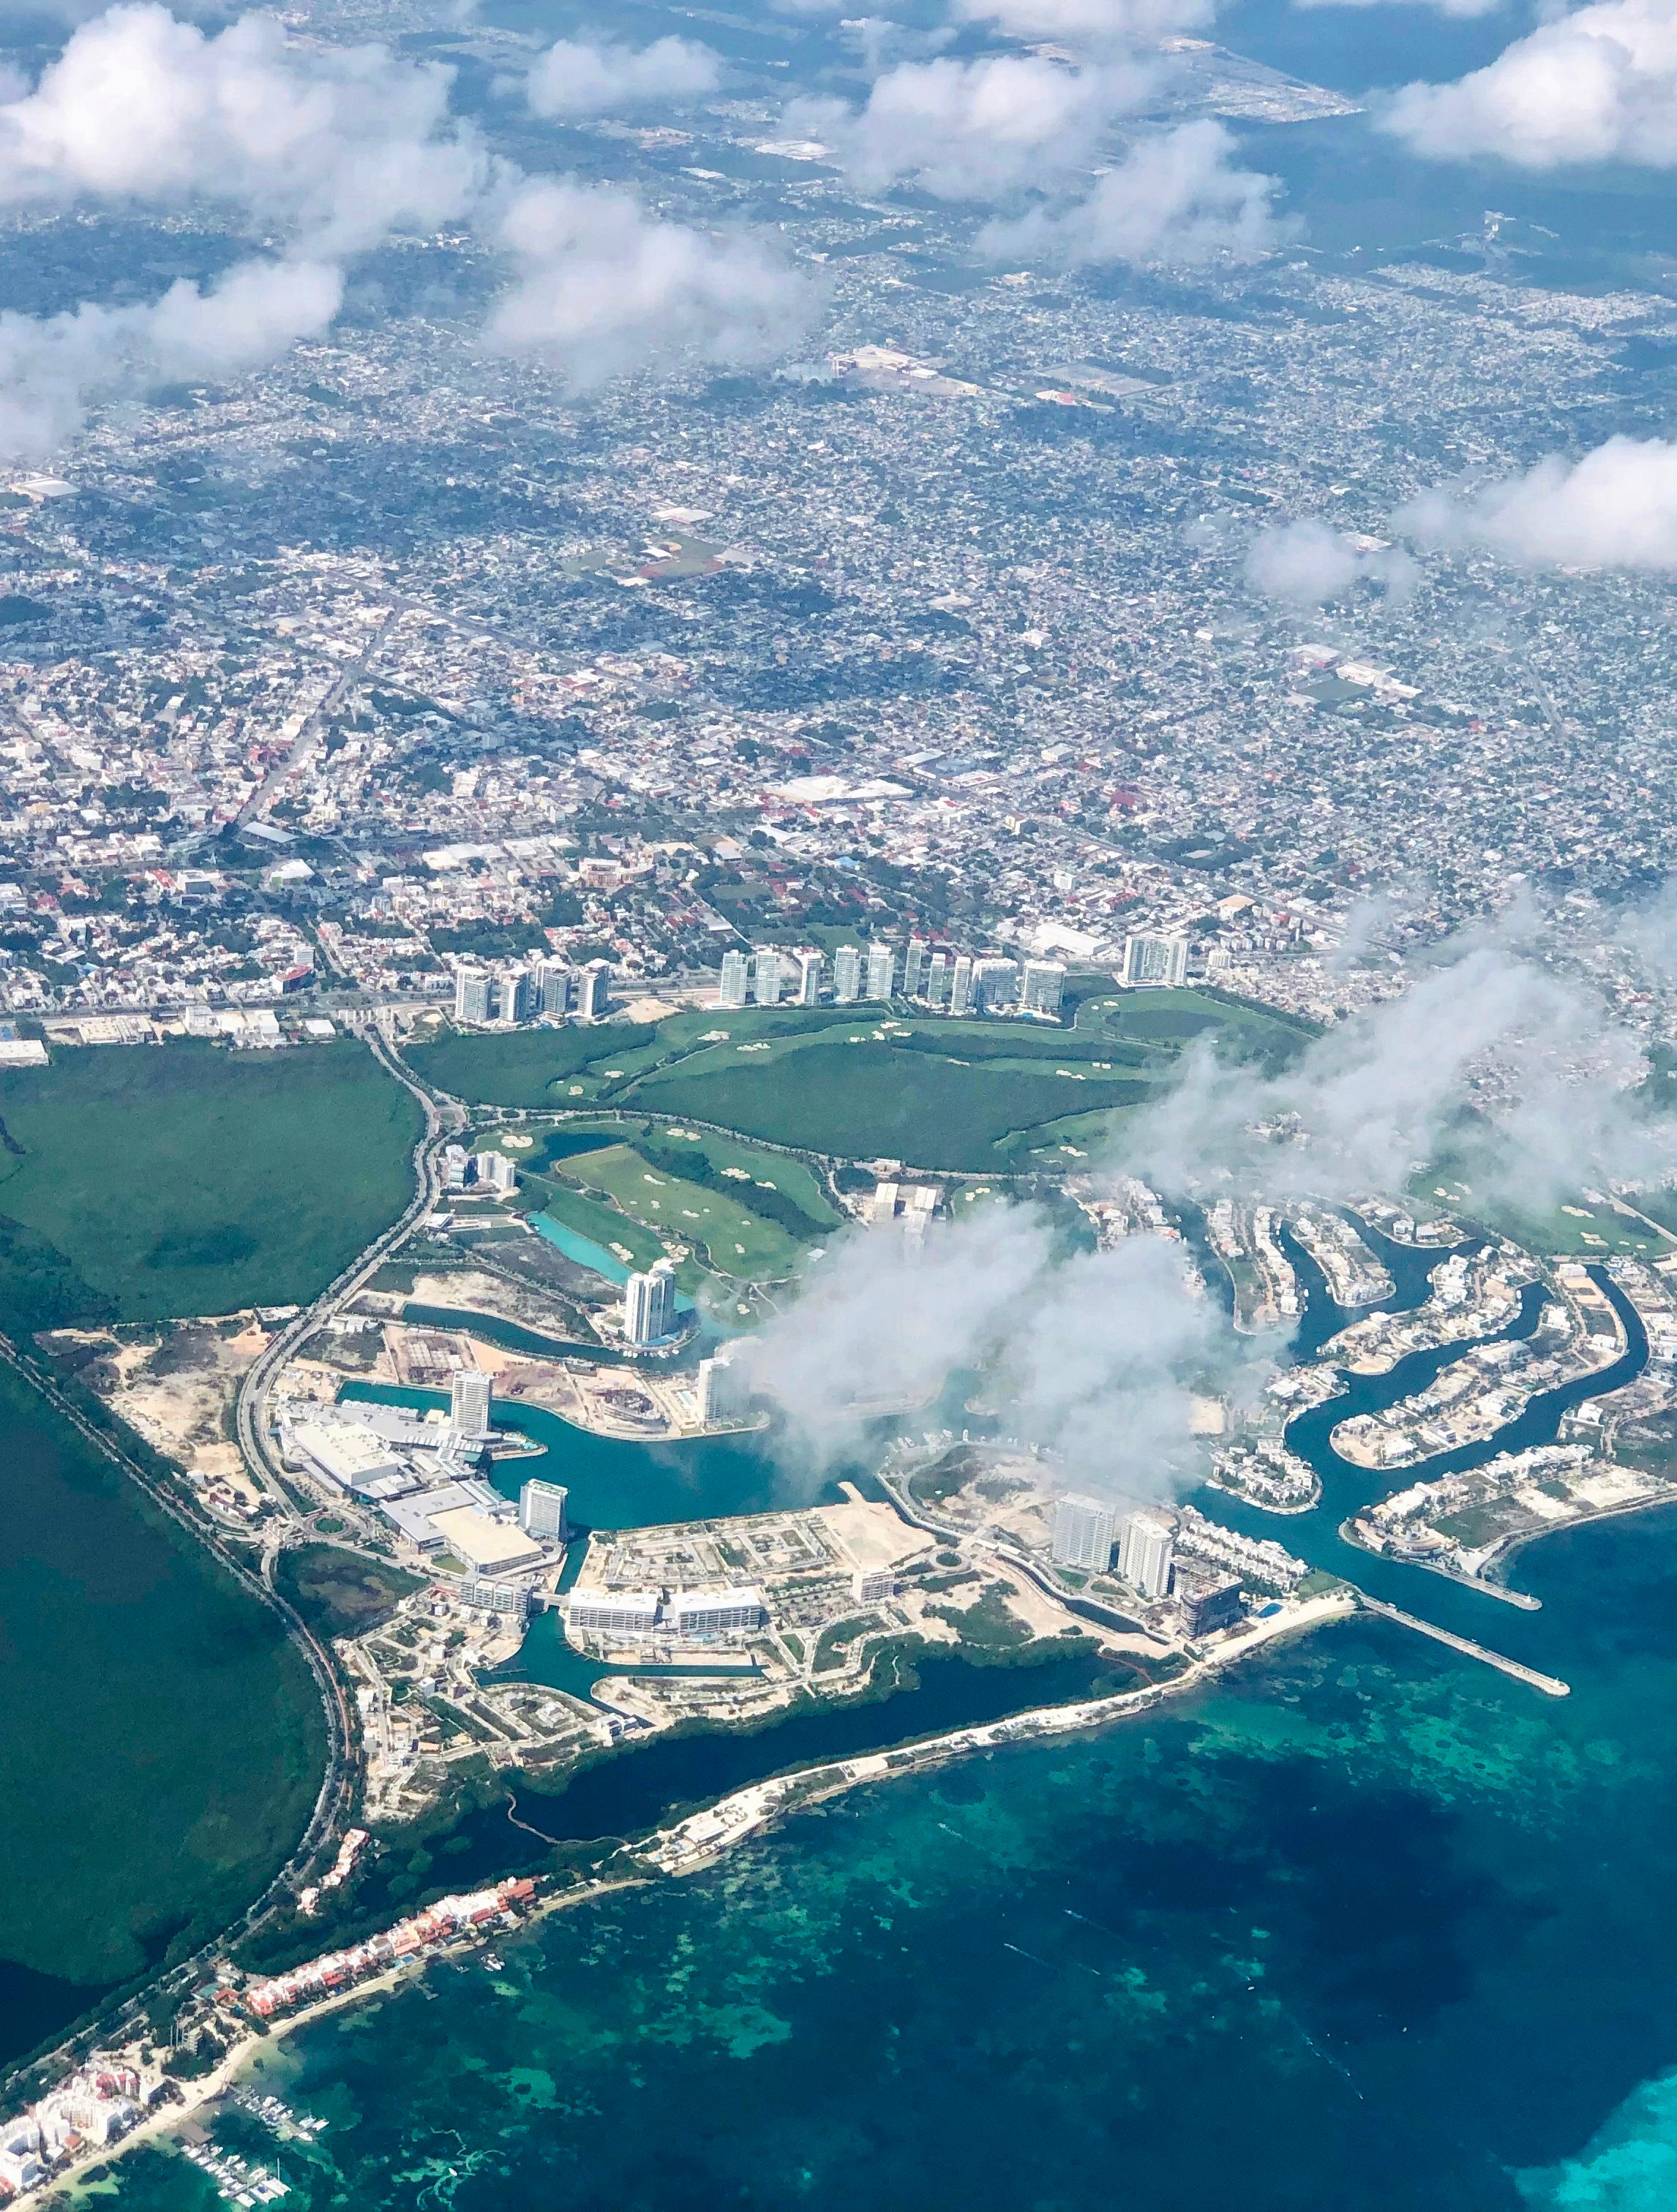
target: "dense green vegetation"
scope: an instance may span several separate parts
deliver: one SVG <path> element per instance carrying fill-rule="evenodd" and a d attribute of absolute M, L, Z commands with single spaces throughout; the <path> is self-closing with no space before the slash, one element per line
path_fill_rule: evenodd
<path fill-rule="evenodd" d="M 418 1107 L 360 1045 L 347 1042 L 304 1050 L 240 1054 L 202 1044 L 61 1051 L 49 1067 L 0 1072 L 0 1329 L 15 1334 L 88 1319 L 147 1320 L 307 1300 L 401 1211 L 410 1191 L 407 1154 L 419 1131 Z"/>
<path fill-rule="evenodd" d="M 242 1591 L 9 1368 L 0 1368 L 0 1413 L 8 1443 L 0 1481 L 8 1538 L 0 1553 L 0 1620 L 5 1626 L 6 1692 L 0 1715 L 0 2053 L 15 2054 L 63 2025 L 99 1992 L 192 1947 L 241 1911 L 290 1851 L 305 1824 L 324 1763 L 324 1725 L 314 1680 L 275 1613 Z M 38 1990 L 7 1966 L 75 1987 Z"/>
<path fill-rule="evenodd" d="M 569 1102 L 558 1086 L 595 1062 L 619 1065 L 615 1058 L 652 1042 L 658 1032 L 647 1024 L 614 1024 L 602 1027 L 582 1026 L 483 1035 L 447 1030 L 434 1042 L 410 1047 L 408 1061 L 424 1082 L 474 1103 L 551 1109 Z"/>
<path fill-rule="evenodd" d="M 325 1543 L 283 1551 L 275 1564 L 275 1584 L 318 1635 L 328 1638 L 357 1635 L 387 1620 L 403 1596 L 423 1586 L 420 1579 L 388 1565 L 357 1556 Z"/>
<path fill-rule="evenodd" d="M 1184 1046 L 1200 1035 L 1216 1035 L 1220 1050 L 1265 1064 L 1285 1060 L 1309 1034 L 1302 1024 L 1194 991 L 1116 992 L 1083 1000 L 1071 1030 L 867 1008 L 699 1010 L 656 1025 L 612 1025 L 485 1037 L 452 1034 L 412 1053 L 414 1066 L 428 1079 L 475 1103 L 553 1109 L 610 1106 L 680 1123 L 689 1119 L 775 1145 L 841 1158 L 898 1158 L 922 1169 L 1003 1173 L 1035 1165 L 1065 1142 L 1084 1150 L 1110 1132 L 1110 1117 L 1168 1085 Z M 787 1185 L 784 1195 L 818 1221 L 805 1196 Z M 768 1208 L 791 1235 L 801 1234 L 772 1203 Z"/>

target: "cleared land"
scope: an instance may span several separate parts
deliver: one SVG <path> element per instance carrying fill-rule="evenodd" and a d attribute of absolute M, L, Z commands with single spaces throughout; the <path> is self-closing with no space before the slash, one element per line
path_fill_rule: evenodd
<path fill-rule="evenodd" d="M 0 1073 L 0 1328 L 21 1333 L 88 1320 L 146 1321 L 307 1301 L 403 1209 L 410 1194 L 408 1153 L 421 1127 L 417 1104 L 357 1043 L 270 1053 L 240 1053 L 196 1043 L 63 1051 L 48 1067 Z"/>
<path fill-rule="evenodd" d="M 313 1679 L 273 1613 L 241 1591 L 8 1368 L 0 1367 L 7 1541 L 0 1553 L 0 1619 L 6 1626 L 6 1691 L 0 1717 L 0 2055 L 16 2055 L 68 2021 L 99 1991 L 190 1948 L 239 1912 L 283 1861 L 303 1828 L 324 1763 L 324 1724 Z"/>

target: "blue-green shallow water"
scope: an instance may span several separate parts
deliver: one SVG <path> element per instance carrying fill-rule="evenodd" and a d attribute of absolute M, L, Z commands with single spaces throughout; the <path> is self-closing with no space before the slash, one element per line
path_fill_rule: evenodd
<path fill-rule="evenodd" d="M 913 2203 L 1080 2212 L 1120 2201 L 1186 2212 L 1236 2199 L 1263 2212 L 1446 2206 L 1453 2212 L 1668 2212 L 1677 2194 L 1677 1511 L 1576 1529 L 1522 1555 L 1520 1580 L 1544 1601 L 1534 1615 L 1344 1547 L 1333 1530 L 1369 1480 L 1336 1460 L 1321 1420 L 1297 1433 L 1325 1474 L 1323 1511 L 1280 1526 L 1292 1547 L 1571 1681 L 1558 1703 L 1366 1617 L 1253 1662 L 1226 1683 L 1084 1741 L 1014 1750 L 855 1797 L 795 1822 L 704 1876 L 583 1907 L 507 1946 L 503 1967 L 433 1966 L 423 1988 L 302 2031 L 268 2062 L 276 2081 L 335 2124 L 317 2153 L 282 2154 L 296 2205 L 659 2208 L 813 2204 L 858 2212 Z M 213 2201 L 181 2162 L 147 2153 L 119 2170 L 121 2212 Z M 682 1788 L 728 1787 L 740 1740 L 670 1747 L 693 1765 Z M 584 1777 L 614 1832 L 633 1769 Z M 1534 1405 L 1518 1440 L 1552 1433 L 1571 1390 Z M 1373 1388 L 1415 1387 L 1416 1365 Z"/>
<path fill-rule="evenodd" d="M 765 1510 L 789 1503 L 784 1479 L 753 1436 L 652 1445 L 601 1436 L 577 1427 L 544 1408 L 497 1397 L 493 1407 L 496 1426 L 519 1431 L 542 1446 L 542 1454 L 493 1463 L 489 1477 L 503 1494 L 515 1498 L 523 1481 L 537 1477 L 567 1486 L 570 1518 L 583 1527 L 607 1530 Z M 399 1386 L 349 1382 L 342 1397 L 426 1410 L 448 1407 L 448 1394 Z"/>
<path fill-rule="evenodd" d="M 1187 2212 L 1236 2203 L 1265 2212 L 1448 2207 L 1448 2212 L 1665 2212 L 1677 2142 L 1677 2093 L 1659 2085 L 1677 2058 L 1677 1514 L 1576 1530 L 1527 1555 L 1546 1622 L 1562 1622 L 1572 1698 L 1552 1702 L 1376 1620 L 1348 1622 L 1252 1664 L 1222 1686 L 1083 1741 L 1015 1750 L 842 1800 L 690 1881 L 629 1893 L 552 1920 L 504 1948 L 503 1968 L 434 1966 L 418 1989 L 301 2031 L 269 2059 L 269 2078 L 332 2124 L 317 2153 L 278 2152 L 297 2212 L 338 2205 L 510 2212 L 550 2203 L 629 2212 L 813 2205 L 867 2212 L 918 2205 L 1093 2212 L 1121 2203 Z M 184 2163 L 148 2152 L 118 2168 L 119 2212 L 210 2204 L 210 2192 Z"/>

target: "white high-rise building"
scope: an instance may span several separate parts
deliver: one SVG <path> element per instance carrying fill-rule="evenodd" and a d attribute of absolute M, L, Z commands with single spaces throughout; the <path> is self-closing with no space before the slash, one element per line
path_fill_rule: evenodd
<path fill-rule="evenodd" d="M 1066 973 L 1063 963 L 1041 959 L 1026 962 L 1022 973 L 1020 1002 L 1022 1011 L 1058 1017 L 1061 1010 Z"/>
<path fill-rule="evenodd" d="M 499 978 L 497 992 L 497 1011 L 499 1020 L 503 1024 L 518 1024 L 529 1019 L 534 1011 L 532 984 L 528 973 L 522 969 L 512 969 Z"/>
<path fill-rule="evenodd" d="M 521 1486 L 519 1501 L 519 1525 L 525 1532 L 538 1538 L 562 1543 L 568 1540 L 567 1498 L 566 1487 L 533 1477 Z"/>
<path fill-rule="evenodd" d="M 759 948 L 753 957 L 752 995 L 758 1006 L 772 1006 L 779 1005 L 785 976 L 785 967 L 781 955 L 776 949 Z"/>
<path fill-rule="evenodd" d="M 536 973 L 541 1012 L 547 1016 L 564 1016 L 569 1012 L 574 973 L 567 962 L 551 960 L 540 963 Z"/>
<path fill-rule="evenodd" d="M 1018 964 L 1008 957 L 991 957 L 976 963 L 973 969 L 973 996 L 975 1011 L 992 1014 L 1012 1006 L 1016 997 L 1020 973 Z"/>
<path fill-rule="evenodd" d="M 1056 1565 L 1102 1573 L 1110 1566 L 1118 1527 L 1118 1514 L 1111 1504 L 1082 1493 L 1067 1493 L 1057 1502 L 1052 1528 L 1052 1557 Z"/>
<path fill-rule="evenodd" d="M 491 1421 L 491 1378 L 486 1375 L 467 1370 L 455 1373 L 451 1382 L 449 1428 L 452 1438 L 477 1445 L 489 1441 L 493 1433 Z"/>
<path fill-rule="evenodd" d="M 862 995 L 862 957 L 859 949 L 851 945 L 839 945 L 833 954 L 833 997 L 836 1004 L 854 1004 Z"/>
<path fill-rule="evenodd" d="M 748 1410 L 752 1397 L 750 1356 L 758 1340 L 744 1335 L 723 1343 L 713 1355 L 699 1362 L 697 1372 L 697 1414 L 704 1425 L 741 1419 Z"/>
<path fill-rule="evenodd" d="M 737 1009 L 747 1005 L 750 980 L 750 959 L 745 952 L 735 947 L 723 953 L 721 963 L 720 983 L 717 1003 L 721 1008 Z"/>
<path fill-rule="evenodd" d="M 974 963 L 969 956 L 962 955 L 955 958 L 952 973 L 948 1011 L 952 1017 L 965 1016 L 972 1011 Z"/>
<path fill-rule="evenodd" d="M 887 1000 L 893 996 L 896 966 L 894 949 L 888 944 L 877 942 L 870 946 L 868 957 L 866 998 L 870 1000 Z"/>
<path fill-rule="evenodd" d="M 1189 941 L 1182 936 L 1137 933 L 1125 936 L 1121 980 L 1126 987 L 1150 985 L 1180 988 L 1186 981 Z"/>
<path fill-rule="evenodd" d="M 819 950 L 805 950 L 796 955 L 798 970 L 796 1000 L 799 1006 L 812 1006 L 819 1005 L 824 957 Z"/>
<path fill-rule="evenodd" d="M 918 998 L 921 994 L 924 963 L 928 949 L 923 939 L 911 936 L 906 951 L 902 994 L 908 998 Z"/>
<path fill-rule="evenodd" d="M 1121 1574 L 1141 1595 L 1153 1600 L 1168 1595 L 1171 1581 L 1174 1534 L 1172 1524 L 1160 1514 L 1137 1513 L 1123 1524 L 1119 1560 Z"/>
<path fill-rule="evenodd" d="M 480 969 L 464 968 L 457 971 L 455 980 L 454 1017 L 457 1021 L 475 1024 L 485 1024 L 491 1018 L 491 979 L 487 972 Z"/>
<path fill-rule="evenodd" d="M 625 1284 L 624 1303 L 624 1329 L 628 1343 L 639 1347 L 662 1343 L 674 1333 L 674 1285 L 673 1264 L 668 1258 L 661 1260 L 644 1273 L 631 1273 Z"/>
<path fill-rule="evenodd" d="M 935 1008 L 941 1006 L 945 1003 L 948 993 L 950 964 L 948 954 L 939 950 L 931 954 L 927 969 L 925 981 L 925 997 L 929 1005 Z"/>
<path fill-rule="evenodd" d="M 602 1019 L 609 1008 L 610 963 L 603 960 L 596 960 L 586 964 L 577 976 L 577 1012 L 582 1018 Z"/>
<path fill-rule="evenodd" d="M 486 1151 L 473 1156 L 473 1167 L 479 1188 L 509 1194 L 517 1190 L 517 1172 L 512 1159 L 503 1153 Z"/>

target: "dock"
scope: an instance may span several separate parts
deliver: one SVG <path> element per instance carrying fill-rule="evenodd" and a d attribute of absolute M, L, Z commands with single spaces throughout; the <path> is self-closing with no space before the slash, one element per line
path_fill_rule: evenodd
<path fill-rule="evenodd" d="M 1361 1608 L 1391 1620 L 1486 1664 L 1552 1698 L 1569 1697 L 1570 1686 L 1562 1680 L 1544 1674 L 1477 1643 L 1363 1593 L 1358 1593 Z"/>

